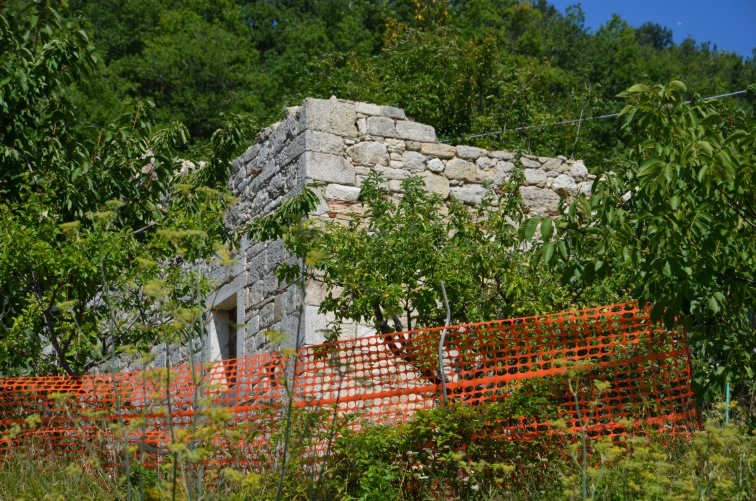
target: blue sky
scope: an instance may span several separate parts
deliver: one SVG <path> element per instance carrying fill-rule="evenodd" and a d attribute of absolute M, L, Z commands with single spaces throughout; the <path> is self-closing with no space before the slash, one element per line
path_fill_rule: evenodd
<path fill-rule="evenodd" d="M 714 1 L 696 0 L 581 0 L 580 3 L 586 18 L 585 25 L 592 33 L 609 19 L 612 13 L 617 13 L 631 25 L 638 26 L 649 20 L 672 29 L 675 43 L 679 43 L 689 36 L 700 42 L 710 41 L 720 49 L 735 52 L 745 57 L 751 57 L 751 49 L 756 47 L 756 0 L 718 0 Z M 550 0 L 548 1 L 563 13 L 567 6 L 577 4 L 578 0 Z"/>

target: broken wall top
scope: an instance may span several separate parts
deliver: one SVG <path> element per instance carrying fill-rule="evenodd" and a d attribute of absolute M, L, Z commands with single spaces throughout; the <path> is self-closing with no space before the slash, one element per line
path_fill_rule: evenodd
<path fill-rule="evenodd" d="M 289 193 L 298 191 L 309 181 L 321 184 L 317 191 L 321 200 L 316 215 L 334 218 L 349 218 L 350 212 L 359 211 L 357 201 L 362 180 L 372 172 L 380 172 L 390 190 L 400 193 L 402 180 L 411 175 L 423 177 L 427 189 L 447 199 L 452 196 L 468 204 L 479 204 L 485 193 L 484 183 L 500 184 L 509 180 L 513 169 L 522 168 L 525 180 L 520 188 L 524 212 L 534 214 L 555 214 L 562 196 L 568 199 L 580 193 L 589 194 L 594 179 L 581 160 L 573 161 L 562 156 L 554 158 L 525 155 L 519 157 L 510 151 L 495 151 L 464 145 L 451 146 L 438 141 L 433 127 L 413 121 L 400 108 L 335 99 L 324 100 L 309 98 L 299 107 L 289 108 L 285 119 L 263 130 L 254 144 L 236 161 L 231 186 L 240 201 L 234 219 L 240 223 L 275 209 Z"/>

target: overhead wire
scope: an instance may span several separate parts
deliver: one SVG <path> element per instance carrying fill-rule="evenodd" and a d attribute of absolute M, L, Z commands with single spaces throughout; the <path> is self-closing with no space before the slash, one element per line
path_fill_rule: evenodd
<path fill-rule="evenodd" d="M 524 131 L 549 127 L 554 126 L 563 125 L 588 121 L 600 120 L 610 118 L 618 117 L 620 113 L 614 113 L 591 117 L 567 120 L 557 122 L 538 125 L 532 125 L 509 129 L 512 131 Z M 462 136 L 460 139 L 464 140 L 490 136 L 495 135 L 500 135 L 506 131 L 504 130 L 494 131 Z M 703 98 L 703 101 L 707 101 L 715 99 L 730 97 L 738 95 L 744 94 L 748 91 L 746 90 L 737 91 Z M 686 100 L 686 104 L 692 102 Z"/>

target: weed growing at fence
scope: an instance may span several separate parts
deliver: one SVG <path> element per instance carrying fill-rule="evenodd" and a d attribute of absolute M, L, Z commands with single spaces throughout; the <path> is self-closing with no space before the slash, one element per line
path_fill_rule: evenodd
<path fill-rule="evenodd" d="M 587 437 L 588 462 L 586 466 L 588 497 L 582 498 L 582 466 L 571 459 L 570 444 L 578 437 L 558 433 L 544 439 L 528 441 L 509 435 L 494 435 L 484 424 L 503 416 L 514 419 L 519 408 L 524 412 L 539 409 L 539 420 L 552 416 L 553 406 L 542 405 L 544 397 L 531 390 L 512 395 L 521 402 L 487 404 L 475 407 L 456 405 L 420 413 L 414 420 L 396 427 L 374 426 L 359 432 L 347 432 L 341 420 L 334 430 L 330 411 L 312 412 L 296 409 L 291 428 L 291 457 L 279 499 L 290 500 L 420 500 L 443 499 L 478 500 L 582 499 L 605 500 L 660 499 L 749 500 L 756 491 L 756 439 L 744 423 L 723 424 L 719 415 L 712 415 L 703 429 L 685 437 L 627 435 L 613 440 Z M 91 449 L 72 456 L 50 455 L 39 449 L 5 456 L 0 466 L 0 499 L 97 499 L 127 499 L 127 480 L 133 484 L 131 499 L 157 500 L 190 499 L 190 492 L 182 481 L 172 482 L 172 463 L 132 465 L 127 479 L 123 465 L 103 465 Z M 209 465 L 203 469 L 204 481 L 201 499 L 231 501 L 248 499 L 277 500 L 278 470 L 272 455 L 267 462 L 241 467 Z M 335 432 L 334 452 L 327 464 L 317 463 L 306 445 Z"/>
<path fill-rule="evenodd" d="M 694 432 L 690 439 L 682 437 L 668 439 L 628 436 L 612 441 L 605 439 L 590 442 L 591 453 L 587 470 L 588 497 L 583 497 L 581 493 L 582 470 L 574 467 L 565 471 L 562 480 L 563 490 L 560 498 L 573 500 L 580 499 L 737 500 L 753 499 L 753 494 L 756 490 L 756 439 L 743 425 L 725 424 L 711 420 L 702 431 Z"/>
<path fill-rule="evenodd" d="M 39 485 L 44 485 L 49 472 L 78 468 L 104 485 L 111 498 L 160 500 L 257 499 L 266 500 L 367 499 L 641 499 L 670 496 L 706 499 L 747 499 L 753 487 L 754 440 L 744 429 L 716 425 L 686 441 L 675 437 L 696 424 L 682 373 L 668 369 L 660 380 L 656 364 L 626 365 L 594 362 L 552 361 L 547 374 L 494 384 L 488 379 L 499 366 L 483 358 L 488 365 L 458 365 L 467 372 L 432 409 L 430 393 L 412 407 L 412 418 L 399 425 L 369 424 L 401 398 L 381 399 L 358 393 L 365 408 L 340 399 L 360 390 L 345 379 L 352 367 L 363 371 L 372 361 L 358 357 L 343 345 L 330 345 L 333 351 L 314 352 L 312 360 L 290 347 L 278 346 L 273 356 L 240 365 L 239 361 L 204 361 L 201 343 L 186 365 L 170 367 L 171 353 L 165 353 L 165 368 L 60 380 L 41 379 L 4 382 L 4 412 L 13 419 L 3 421 L 7 458 L 30 457 L 42 465 Z M 531 354 L 501 347 L 496 353 L 509 375 L 533 363 Z M 669 351 L 657 341 L 639 347 L 632 343 L 619 356 L 646 355 L 645 347 L 682 365 L 685 351 Z M 198 307 L 191 312 L 176 310 L 184 335 L 205 325 Z M 367 345 L 378 354 L 378 342 Z M 573 355 L 589 354 L 588 346 Z"/>
<path fill-rule="evenodd" d="M 547 380 L 525 382 L 505 400 L 477 406 L 471 406 L 461 403 L 418 413 L 412 421 L 400 426 L 375 426 L 359 432 L 346 434 L 337 441 L 335 457 L 338 463 L 331 473 L 346 483 L 346 490 L 356 499 L 475 499 L 502 489 L 535 495 L 546 494 L 541 488 L 545 485 L 558 486 L 558 473 L 565 463 L 558 450 L 562 440 L 557 436 L 533 432 L 545 428 L 547 422 L 556 417 L 556 410 L 543 390 L 553 383 Z"/>

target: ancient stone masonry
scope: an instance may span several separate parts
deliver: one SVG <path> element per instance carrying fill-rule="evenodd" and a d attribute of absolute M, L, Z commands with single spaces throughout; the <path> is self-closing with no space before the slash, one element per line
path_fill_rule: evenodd
<path fill-rule="evenodd" d="M 306 184 L 317 183 L 320 203 L 313 217 L 347 219 L 361 210 L 358 198 L 362 180 L 372 172 L 381 173 L 391 191 L 400 192 L 402 180 L 411 175 L 422 177 L 428 190 L 448 199 L 452 197 L 470 205 L 479 204 L 485 193 L 484 182 L 499 184 L 508 180 L 516 167 L 524 170 L 524 182 L 520 189 L 524 212 L 532 214 L 552 214 L 558 211 L 560 199 L 589 193 L 594 178 L 581 161 L 527 155 L 520 157 L 509 151 L 492 151 L 465 145 L 451 146 L 438 141 L 433 127 L 412 121 L 398 108 L 332 99 L 328 100 L 306 99 L 302 106 L 288 109 L 286 118 L 262 131 L 253 145 L 235 163 L 229 184 L 238 200 L 229 217 L 229 224 L 240 228 L 252 219 L 274 211 L 287 197 L 299 192 Z M 245 326 L 225 342 L 237 345 L 223 350 L 223 340 L 215 340 L 221 354 L 246 355 L 266 348 L 264 331 L 280 331 L 294 344 L 298 332 L 300 344 L 319 343 L 330 318 L 317 312 L 324 293 L 313 283 L 301 286 L 279 284 L 273 272 L 276 264 L 286 261 L 296 265 L 297 260 L 286 252 L 281 242 L 255 243 L 244 241 L 237 257 L 238 265 L 225 276 L 213 303 L 219 311 L 233 312 L 237 317 L 228 321 Z M 364 325 L 341 326 L 345 337 L 359 336 L 373 332 Z"/>

